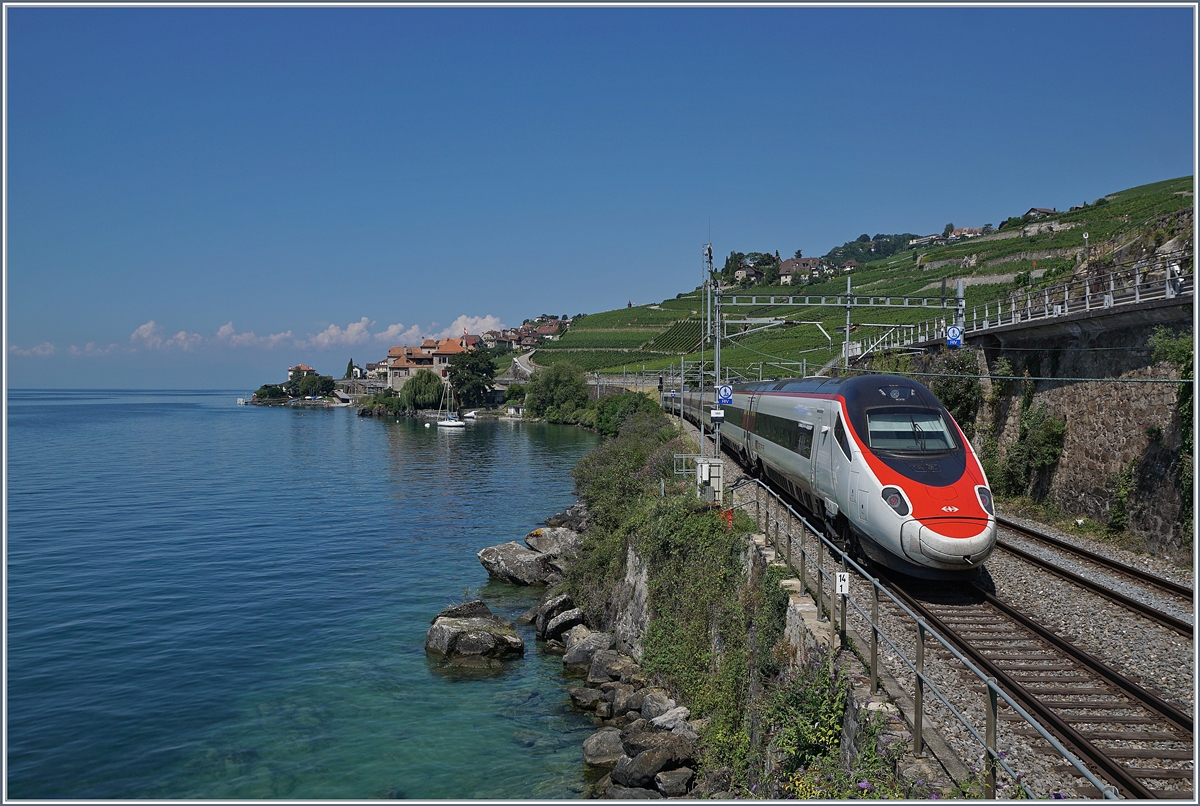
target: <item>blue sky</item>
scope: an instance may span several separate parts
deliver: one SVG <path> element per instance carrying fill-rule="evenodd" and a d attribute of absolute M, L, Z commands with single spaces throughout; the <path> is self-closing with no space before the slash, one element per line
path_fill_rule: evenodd
<path fill-rule="evenodd" d="M 1194 173 L 1194 20 L 1190 8 L 797 8 L 768 9 L 8 8 L 6 336 L 9 387 L 256 388 L 300 361 L 340 377 L 348 360 L 379 361 L 391 344 L 536 316 L 598 311 L 670 297 L 699 283 L 701 246 L 710 237 L 718 257 L 735 250 L 819 255 L 862 232 L 939 232 L 946 222 L 976 227 L 1037 206 L 1067 207 L 1124 188 Z"/>

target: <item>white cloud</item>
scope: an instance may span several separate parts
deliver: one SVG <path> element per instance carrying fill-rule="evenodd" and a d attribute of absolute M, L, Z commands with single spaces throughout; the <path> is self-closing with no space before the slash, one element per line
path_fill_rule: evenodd
<path fill-rule="evenodd" d="M 375 335 L 375 340 L 395 345 L 418 343 L 424 340 L 419 326 L 414 325 L 406 329 L 402 323 L 395 323 Z"/>
<path fill-rule="evenodd" d="M 8 349 L 10 353 L 21 356 L 34 357 L 48 357 L 54 355 L 56 348 L 52 343 L 44 342 L 28 349 L 22 349 L 15 345 L 10 345 Z"/>
<path fill-rule="evenodd" d="M 219 343 L 227 344 L 234 347 L 265 347 L 271 350 L 281 342 L 293 339 L 292 331 L 288 331 L 263 337 L 257 336 L 254 331 L 238 332 L 231 321 L 218 329 L 213 341 Z"/>
<path fill-rule="evenodd" d="M 295 339 L 291 330 L 288 331 L 276 334 L 272 334 L 266 337 L 265 336 L 266 342 L 268 348 L 273 348 L 282 341 Z"/>
<path fill-rule="evenodd" d="M 165 349 L 178 348 L 188 351 L 202 344 L 206 340 L 199 334 L 186 332 L 182 330 L 168 338 L 164 338 L 164 329 L 153 320 L 151 320 L 135 329 L 130 338 L 130 342 L 151 349 Z"/>
<path fill-rule="evenodd" d="M 447 338 L 461 336 L 465 329 L 468 334 L 478 335 L 489 330 L 499 330 L 503 328 L 499 319 L 492 315 L 480 317 L 469 316 L 464 314 L 455 319 L 450 325 L 435 336 L 435 338 Z"/>
<path fill-rule="evenodd" d="M 415 324 L 407 328 L 401 323 L 391 324 L 378 333 L 371 333 L 374 322 L 365 316 L 343 327 L 333 324 L 306 339 L 298 339 L 291 330 L 260 337 L 253 331 L 239 332 L 231 321 L 219 327 L 213 336 L 207 337 L 182 330 L 171 336 L 153 319 L 134 329 L 130 337 L 134 349 L 141 348 L 157 350 L 179 349 L 189 351 L 208 345 L 273 349 L 280 346 L 323 350 L 380 342 L 390 344 L 418 344 L 426 338 L 458 337 L 465 331 L 476 334 L 503 327 L 499 319 L 491 315 L 479 317 L 463 314 L 439 332 L 434 332 L 438 323 L 432 323 L 426 330 Z M 11 352 L 20 355 L 53 355 L 53 346 L 47 343 L 26 351 L 10 347 Z M 112 351 L 115 347 L 99 348 L 90 342 L 84 349 L 71 347 L 72 355 L 94 355 Z"/>
<path fill-rule="evenodd" d="M 349 323 L 344 330 L 335 324 L 331 324 L 323 331 L 311 337 L 308 344 L 317 349 L 323 349 L 360 344 L 370 340 L 371 336 L 369 332 L 370 320 L 364 316 L 357 322 Z"/>
<path fill-rule="evenodd" d="M 120 348 L 114 343 L 103 347 L 99 347 L 93 342 L 89 342 L 81 349 L 74 345 L 70 346 L 69 351 L 72 356 L 91 356 L 106 355 Z"/>
<path fill-rule="evenodd" d="M 131 334 L 130 339 L 135 345 L 139 344 L 146 347 L 155 349 L 160 348 L 163 342 L 163 329 L 153 320 L 151 320 L 140 326 Z"/>
<path fill-rule="evenodd" d="M 204 342 L 204 338 L 199 334 L 191 333 L 181 330 L 169 339 L 164 342 L 164 347 L 169 348 L 174 347 L 178 347 L 186 351 L 198 346 Z"/>

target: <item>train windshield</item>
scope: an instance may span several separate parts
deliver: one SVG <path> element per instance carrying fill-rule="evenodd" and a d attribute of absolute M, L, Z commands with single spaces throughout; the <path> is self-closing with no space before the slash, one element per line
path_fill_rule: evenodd
<path fill-rule="evenodd" d="M 866 411 L 870 447 L 874 450 L 891 451 L 909 453 L 942 453 L 953 450 L 958 446 L 941 413 L 934 409 L 904 407 L 870 410 Z"/>

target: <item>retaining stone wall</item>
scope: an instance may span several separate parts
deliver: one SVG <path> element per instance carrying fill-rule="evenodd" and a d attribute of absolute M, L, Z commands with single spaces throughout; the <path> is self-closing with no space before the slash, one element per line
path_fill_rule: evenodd
<path fill-rule="evenodd" d="M 1120 474 L 1133 463 L 1134 488 L 1127 503 L 1127 532 L 1144 542 L 1145 548 L 1167 554 L 1190 552 L 1192 525 L 1182 523 L 1183 500 L 1176 483 L 1181 443 L 1177 384 L 1068 381 L 1038 381 L 1033 398 L 1034 407 L 1044 404 L 1052 416 L 1066 421 L 1063 453 L 1049 476 L 1035 480 L 1035 492 L 1053 501 L 1062 512 L 1106 523 L 1111 519 Z M 1148 339 L 1157 326 L 1141 326 L 1102 333 L 1090 339 L 1031 339 L 1018 345 L 1021 349 L 974 350 L 993 372 L 998 358 L 1007 358 L 1017 376 L 1028 369 L 1031 376 L 1139 380 L 1178 378 L 1178 369 L 1173 364 L 1153 361 Z M 989 428 L 994 424 L 1001 460 L 1018 437 L 1023 383 L 1013 380 L 993 408 L 985 403 L 977 416 L 974 446 L 978 453 Z M 917 358 L 913 369 L 925 370 L 930 362 Z M 983 384 L 985 398 L 991 393 L 991 382 L 985 378 Z M 1151 437 L 1155 428 L 1162 434 L 1157 441 Z"/>

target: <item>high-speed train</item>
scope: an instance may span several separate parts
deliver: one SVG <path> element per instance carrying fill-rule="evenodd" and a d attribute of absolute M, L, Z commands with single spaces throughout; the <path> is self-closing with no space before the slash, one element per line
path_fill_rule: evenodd
<path fill-rule="evenodd" d="M 970 445 L 947 410 L 925 386 L 911 379 L 892 375 L 866 375 L 840 379 L 818 377 L 734 385 L 732 403 L 723 405 L 722 444 L 753 472 L 764 475 L 787 490 L 815 518 L 823 520 L 827 531 L 858 555 L 900 572 L 928 580 L 975 576 L 996 545 L 996 524 L 993 500 L 984 472 Z M 685 392 L 681 398 L 684 414 L 711 427 L 712 393 Z"/>

